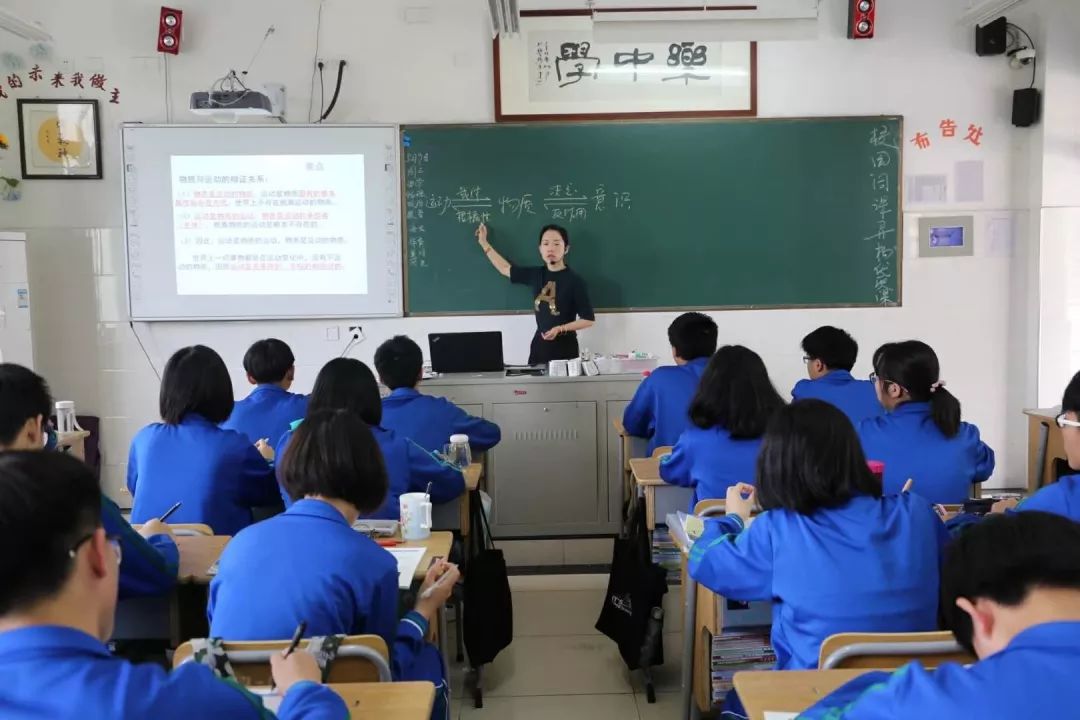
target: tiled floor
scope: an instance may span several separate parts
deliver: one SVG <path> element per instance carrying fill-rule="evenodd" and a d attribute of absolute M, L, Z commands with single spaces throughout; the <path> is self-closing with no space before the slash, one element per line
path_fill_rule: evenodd
<path fill-rule="evenodd" d="M 515 636 L 513 642 L 484 673 L 484 709 L 474 709 L 471 698 L 462 693 L 462 668 L 452 669 L 453 719 L 484 718 L 495 720 L 670 720 L 677 718 L 681 627 L 677 587 L 667 595 L 665 627 L 665 665 L 653 672 L 658 695 L 656 704 L 647 704 L 640 673 L 628 673 L 614 643 L 593 628 L 602 604 L 608 577 L 596 575 L 512 576 Z"/>

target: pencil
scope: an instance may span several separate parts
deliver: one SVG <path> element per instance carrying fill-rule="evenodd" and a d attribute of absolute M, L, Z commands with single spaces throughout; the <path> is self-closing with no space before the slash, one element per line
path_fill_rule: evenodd
<path fill-rule="evenodd" d="M 301 620 L 298 625 L 290 642 L 283 654 L 284 659 L 288 657 L 295 651 L 306 630 L 306 621 Z M 272 679 L 270 687 L 272 692 L 276 686 L 276 682 Z"/>
<path fill-rule="evenodd" d="M 182 502 L 178 501 L 161 515 L 159 518 L 159 521 L 164 522 L 177 510 L 182 506 Z"/>

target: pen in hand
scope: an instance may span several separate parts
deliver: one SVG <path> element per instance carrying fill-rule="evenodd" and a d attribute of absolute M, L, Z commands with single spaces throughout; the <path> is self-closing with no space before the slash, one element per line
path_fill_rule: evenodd
<path fill-rule="evenodd" d="M 182 506 L 182 502 L 178 501 L 172 506 L 167 510 L 158 518 L 160 522 L 164 522 L 177 510 Z"/>
<path fill-rule="evenodd" d="M 295 651 L 306 630 L 306 621 L 302 620 L 298 625 L 288 647 L 283 651 L 282 656 L 286 658 L 290 656 Z M 276 688 L 276 684 L 272 679 L 270 687 L 272 692 Z"/>

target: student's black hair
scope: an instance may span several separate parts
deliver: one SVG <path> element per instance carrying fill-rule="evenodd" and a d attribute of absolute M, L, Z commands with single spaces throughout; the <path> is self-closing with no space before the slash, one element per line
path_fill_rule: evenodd
<path fill-rule="evenodd" d="M 785 404 L 773 385 L 763 361 L 757 353 L 743 346 L 728 346 L 719 348 L 707 365 L 689 409 L 690 420 L 698 427 L 704 429 L 718 426 L 728 431 L 733 438 L 743 439 L 756 438 L 762 435 L 772 415 Z"/>
<path fill-rule="evenodd" d="M 423 355 L 420 346 L 409 337 L 402 335 L 398 335 L 382 343 L 376 351 L 374 358 L 375 367 L 381 381 L 392 390 L 404 387 L 409 388 L 415 387 L 419 380 L 423 364 Z"/>
<path fill-rule="evenodd" d="M 1061 409 L 1062 413 L 1071 411 L 1080 413 L 1080 371 L 1072 377 L 1063 394 Z M 2 396 L 0 396 L 0 401 L 2 401 Z"/>
<path fill-rule="evenodd" d="M 306 418 L 322 410 L 348 410 L 356 414 L 369 425 L 380 425 L 382 417 L 382 404 L 377 382 L 370 368 L 361 361 L 351 358 L 335 358 L 326 363 L 317 375 L 309 400 Z"/>
<path fill-rule="evenodd" d="M 28 420 L 40 416 L 47 421 L 52 411 L 52 398 L 46 380 L 29 369 L 13 363 L 1 363 L 0 368 L 0 445 L 6 446 L 14 442 L 17 436 Z"/>
<path fill-rule="evenodd" d="M 802 341 L 802 349 L 808 358 L 819 360 L 830 370 L 838 370 L 851 371 L 855 364 L 858 353 L 858 344 L 851 335 L 842 329 L 831 326 L 822 326 L 805 336 Z"/>
<path fill-rule="evenodd" d="M 246 352 L 243 361 L 243 366 L 247 374 L 258 384 L 278 383 L 284 380 L 289 372 L 295 365 L 295 357 L 289 346 L 279 339 L 270 338 L 257 341 Z"/>
<path fill-rule="evenodd" d="M 713 355 L 717 348 L 718 328 L 714 320 L 705 314 L 698 312 L 688 312 L 677 317 L 668 328 L 668 339 L 679 358 L 688 361 Z"/>
<path fill-rule="evenodd" d="M 0 453 L 0 546 L 6 549 L 0 556 L 0 616 L 25 610 L 57 593 L 68 579 L 74 562 L 69 553 L 101 524 L 101 493 L 96 476 L 85 464 L 65 453 L 30 451 Z"/>
<path fill-rule="evenodd" d="M 992 515 L 968 528 L 950 543 L 946 550 L 941 572 L 939 614 L 942 628 L 952 632 L 961 646 L 973 653 L 973 628 L 970 616 L 955 605 L 958 598 L 965 598 L 972 602 L 981 598 L 992 600 L 1002 605 L 1014 607 L 1024 602 L 1031 590 L 1041 588 L 1080 590 L 1080 525 L 1064 517 L 1048 513 L 1029 511 Z"/>
<path fill-rule="evenodd" d="M 873 357 L 874 370 L 880 380 L 898 385 L 907 391 L 913 402 L 930 402 L 933 421 L 945 437 L 951 438 L 957 435 L 961 420 L 961 407 L 959 401 L 943 385 L 939 385 L 940 377 L 940 367 L 938 357 L 930 346 L 916 339 L 901 342 L 889 343 L 878 348 Z"/>
<path fill-rule="evenodd" d="M 858 494 L 881 498 L 882 492 L 881 482 L 870 471 L 858 437 L 848 417 L 834 406 L 821 400 L 809 399 L 794 402 L 775 413 L 766 430 L 758 457 L 755 484 L 758 501 L 764 510 L 784 508 L 807 516 L 820 509 L 840 507 Z"/>
<path fill-rule="evenodd" d="M 552 230 L 558 232 L 562 238 L 566 248 L 570 248 L 570 240 L 568 230 L 561 226 L 554 224 L 548 224 L 541 229 L 538 238 L 538 245 L 541 243 L 544 235 L 547 231 Z"/>
<path fill-rule="evenodd" d="M 279 472 L 283 486 L 293 500 L 299 500 L 308 495 L 319 495 L 325 498 L 344 500 L 357 508 L 361 515 L 371 514 L 382 505 L 388 492 L 389 483 L 381 451 L 369 427 L 356 413 L 343 409 L 339 410 L 322 410 L 308 416 L 296 429 L 286 448 Z"/>
<path fill-rule="evenodd" d="M 194 345 L 177 350 L 167 362 L 162 377 L 159 398 L 160 415 L 165 424 L 179 424 L 187 414 L 194 413 L 200 415 L 214 424 L 219 424 L 230 418 L 234 405 L 233 390 L 230 376 L 223 360 L 213 349 L 202 345 Z"/>

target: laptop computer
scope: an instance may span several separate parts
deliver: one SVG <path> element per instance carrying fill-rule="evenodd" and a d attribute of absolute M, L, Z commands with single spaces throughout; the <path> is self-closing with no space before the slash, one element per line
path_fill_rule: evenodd
<path fill-rule="evenodd" d="M 429 334 L 429 356 L 433 373 L 444 373 L 503 372 L 504 366 L 502 335 L 500 331 L 486 332 L 438 333 Z"/>

